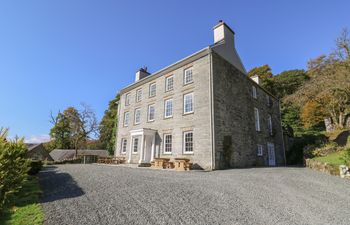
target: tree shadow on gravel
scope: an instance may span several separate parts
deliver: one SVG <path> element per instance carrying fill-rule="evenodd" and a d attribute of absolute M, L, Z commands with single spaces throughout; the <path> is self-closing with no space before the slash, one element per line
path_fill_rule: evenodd
<path fill-rule="evenodd" d="M 85 193 L 78 185 L 76 181 L 74 180 L 70 174 L 61 172 L 58 170 L 56 166 L 45 166 L 39 174 L 39 182 L 42 190 L 42 194 L 40 199 L 40 203 L 45 203 L 63 199 L 72 198 L 78 197 L 84 195 Z"/>

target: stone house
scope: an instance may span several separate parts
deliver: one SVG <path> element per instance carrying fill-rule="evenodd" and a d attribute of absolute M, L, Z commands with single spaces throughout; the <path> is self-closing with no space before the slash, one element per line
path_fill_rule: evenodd
<path fill-rule="evenodd" d="M 135 82 L 120 91 L 119 118 L 115 156 L 126 156 L 127 163 L 148 164 L 156 157 L 173 158 L 187 158 L 191 160 L 195 167 L 209 170 L 239 167 L 266 166 L 274 166 L 285 165 L 285 155 L 281 128 L 279 100 L 259 86 L 259 77 L 249 78 L 237 52 L 235 48 L 234 31 L 221 20 L 214 28 L 214 44 L 207 47 L 150 75 L 145 67 L 137 71 Z"/>

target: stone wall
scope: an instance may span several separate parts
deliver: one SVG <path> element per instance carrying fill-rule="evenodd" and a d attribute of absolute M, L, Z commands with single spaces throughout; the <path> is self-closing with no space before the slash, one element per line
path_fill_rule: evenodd
<path fill-rule="evenodd" d="M 334 165 L 318 161 L 311 159 L 306 159 L 305 162 L 306 167 L 307 167 L 313 170 L 318 171 L 332 175 L 339 176 L 339 167 Z"/>
<path fill-rule="evenodd" d="M 268 106 L 267 101 L 268 94 L 253 81 L 214 52 L 212 54 L 214 89 L 214 110 L 215 132 L 215 168 L 220 169 L 230 167 L 268 166 L 267 142 L 271 142 L 275 145 L 276 165 L 285 165 L 285 160 L 279 106 L 279 101 L 271 97 L 272 105 Z M 254 110 L 255 107 L 259 109 L 261 131 L 257 132 L 255 129 Z M 273 135 L 269 135 L 267 118 L 269 114 L 272 116 Z M 257 156 L 257 144 L 263 145 L 263 156 Z M 252 88 L 253 84 L 257 89 L 257 99 L 252 98 Z"/>

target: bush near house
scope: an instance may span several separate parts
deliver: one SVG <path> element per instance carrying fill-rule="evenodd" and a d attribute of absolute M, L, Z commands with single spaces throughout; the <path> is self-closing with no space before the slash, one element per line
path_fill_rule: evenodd
<path fill-rule="evenodd" d="M 29 175 L 34 175 L 38 173 L 41 169 L 43 165 L 42 161 L 38 160 L 30 160 L 30 168 L 28 172 Z"/>
<path fill-rule="evenodd" d="M 0 214 L 4 206 L 13 195 L 19 191 L 27 177 L 28 165 L 28 161 L 25 157 L 26 151 L 26 147 L 22 139 L 17 139 L 13 141 L 6 140 L 8 129 L 0 128 Z"/>

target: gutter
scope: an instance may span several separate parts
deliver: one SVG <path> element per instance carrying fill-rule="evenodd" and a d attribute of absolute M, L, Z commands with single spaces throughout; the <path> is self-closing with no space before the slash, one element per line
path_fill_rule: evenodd
<path fill-rule="evenodd" d="M 210 67 L 209 74 L 209 86 L 210 108 L 211 108 L 210 115 L 210 122 L 211 138 L 212 152 L 211 156 L 212 166 L 212 170 L 215 170 L 216 168 L 215 155 L 215 133 L 214 114 L 214 98 L 213 89 L 214 91 L 213 84 L 213 71 L 212 54 L 212 50 L 210 47 L 209 52 Z"/>

